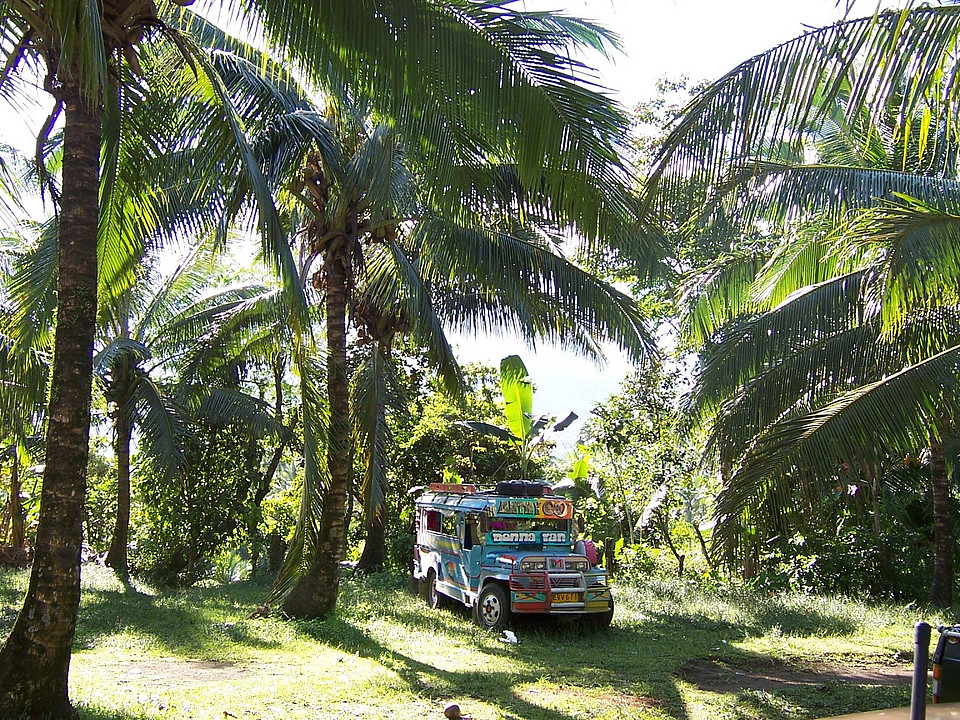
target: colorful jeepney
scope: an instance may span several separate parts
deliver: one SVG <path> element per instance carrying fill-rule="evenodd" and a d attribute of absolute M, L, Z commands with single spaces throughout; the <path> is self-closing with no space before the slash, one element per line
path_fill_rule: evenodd
<path fill-rule="evenodd" d="M 572 501 L 554 494 L 547 484 L 517 481 L 498 483 L 495 490 L 485 492 L 472 485 L 434 484 L 416 500 L 416 542 L 414 550 L 413 573 L 425 598 L 434 608 L 447 597 L 473 609 L 475 621 L 486 628 L 498 630 L 507 625 L 514 614 L 542 614 L 580 617 L 587 624 L 606 627 L 613 616 L 613 601 L 605 570 L 597 564 L 592 544 L 575 541 Z"/>

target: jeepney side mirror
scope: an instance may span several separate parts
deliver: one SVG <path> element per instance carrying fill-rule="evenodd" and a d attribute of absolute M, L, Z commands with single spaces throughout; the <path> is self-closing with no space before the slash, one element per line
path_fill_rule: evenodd
<path fill-rule="evenodd" d="M 576 528 L 578 534 L 583 534 L 585 526 L 584 520 L 582 515 L 577 515 L 575 521 Z"/>

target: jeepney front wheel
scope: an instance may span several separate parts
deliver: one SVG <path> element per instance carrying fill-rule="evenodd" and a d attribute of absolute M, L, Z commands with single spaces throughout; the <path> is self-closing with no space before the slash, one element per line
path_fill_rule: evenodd
<path fill-rule="evenodd" d="M 601 613 L 591 614 L 584 616 L 583 621 L 583 625 L 587 630 L 594 631 L 598 631 L 606 629 L 611 623 L 614 613 L 614 603 L 612 595 L 609 600 L 609 609 Z"/>
<path fill-rule="evenodd" d="M 500 631 L 509 625 L 511 614 L 509 599 L 503 586 L 495 581 L 484 586 L 480 593 L 474 608 L 474 618 L 479 625 L 489 630 Z"/>

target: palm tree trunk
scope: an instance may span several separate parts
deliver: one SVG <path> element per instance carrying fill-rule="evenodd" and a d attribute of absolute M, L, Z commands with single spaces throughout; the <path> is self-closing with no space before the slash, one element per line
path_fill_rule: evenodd
<path fill-rule="evenodd" d="M 284 450 L 293 435 L 292 428 L 285 427 L 282 432 L 277 446 L 266 469 L 260 477 L 253 499 L 253 511 L 247 531 L 251 555 L 251 577 L 256 577 L 258 573 L 258 568 L 263 547 L 264 539 L 258 536 L 257 524 L 262 516 L 261 510 L 263 502 L 269 492 L 273 479 L 280 464 Z"/>
<path fill-rule="evenodd" d="M 11 472 L 10 498 L 9 500 L 11 516 L 11 532 L 10 545 L 16 550 L 23 550 L 26 541 L 25 520 L 21 498 L 20 461 L 15 448 L 13 454 Z"/>
<path fill-rule="evenodd" d="M 257 577 L 260 558 L 266 542 L 273 542 L 268 538 L 259 537 L 257 527 L 262 517 L 261 506 L 269 491 L 274 477 L 282 459 L 285 448 L 293 436 L 293 424 L 289 427 L 283 427 L 276 447 L 268 465 L 260 477 L 253 498 L 253 506 L 254 512 L 250 514 L 250 519 L 247 531 L 251 555 L 251 578 Z M 278 422 L 282 421 L 284 409 L 284 397 L 283 382 L 287 363 L 285 353 L 278 353 L 273 359 L 272 363 L 275 397 L 274 415 Z M 268 546 L 268 566 L 270 566 L 270 552 Z"/>
<path fill-rule="evenodd" d="M 131 419 L 125 409 L 125 404 L 118 407 L 115 425 L 116 434 L 117 478 L 117 510 L 114 530 L 110 547 L 105 560 L 106 565 L 114 569 L 121 577 L 128 576 L 128 559 L 127 550 L 129 535 L 130 505 L 131 501 L 130 466 L 130 449 L 133 425 Z"/>
<path fill-rule="evenodd" d="M 75 718 L 68 696 L 68 675 L 80 596 L 80 556 L 88 451 L 93 340 L 96 322 L 97 276 L 98 175 L 102 110 L 97 103 L 84 102 L 77 84 L 67 79 L 58 91 L 65 108 L 62 196 L 58 250 L 58 306 L 48 418 L 47 447 L 35 557 L 24 604 L 0 653 L 0 717 Z"/>
<path fill-rule="evenodd" d="M 339 588 L 339 565 L 346 553 L 347 505 L 352 473 L 352 454 L 349 409 L 349 387 L 346 357 L 346 309 L 352 270 L 349 250 L 338 239 L 327 252 L 325 262 L 326 285 L 327 383 L 330 423 L 328 438 L 327 461 L 330 480 L 324 494 L 315 560 L 309 570 L 293 589 L 283 605 L 283 611 L 291 617 L 310 618 L 327 616 L 335 607 Z"/>
<path fill-rule="evenodd" d="M 382 449 L 386 447 L 386 403 L 379 389 L 386 374 L 392 338 L 386 340 L 384 336 L 378 336 L 371 357 L 375 376 L 374 385 L 378 388 L 375 394 L 374 409 L 375 420 L 365 453 L 366 477 L 366 494 L 364 505 L 365 541 L 357 566 L 359 572 L 379 572 L 383 570 L 386 555 L 385 540 L 385 529 L 388 519 L 388 506 L 386 500 L 388 482 Z"/>
<path fill-rule="evenodd" d="M 366 525 L 366 537 L 363 551 L 357 565 L 357 570 L 367 572 L 377 572 L 383 569 L 385 558 L 385 542 L 386 502 L 376 510 L 368 513 Z"/>
<path fill-rule="evenodd" d="M 133 429 L 133 420 L 130 404 L 133 388 L 133 379 L 134 367 L 133 362 L 128 355 L 120 355 L 112 367 L 111 395 L 115 405 L 114 426 L 116 437 L 115 449 L 117 460 L 117 510 L 111 544 L 105 560 L 106 565 L 114 569 L 120 577 L 126 578 L 128 574 L 127 548 L 129 533 L 130 503 L 130 447 Z M 120 308 L 120 336 L 129 339 L 130 297 L 127 293 Z"/>
<path fill-rule="evenodd" d="M 933 501 L 934 523 L 934 567 L 929 599 L 932 604 L 942 607 L 951 607 L 952 597 L 954 575 L 954 555 L 953 516 L 950 498 L 950 485 L 943 448 L 942 441 L 931 439 L 930 448 L 930 467 Z"/>

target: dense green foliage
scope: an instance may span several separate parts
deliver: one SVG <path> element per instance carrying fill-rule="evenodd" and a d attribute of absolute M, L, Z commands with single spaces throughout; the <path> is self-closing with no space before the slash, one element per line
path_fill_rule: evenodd
<path fill-rule="evenodd" d="M 261 445 L 236 426 L 215 426 L 209 422 L 198 426 L 184 449 L 188 472 L 174 478 L 167 478 L 149 471 L 137 480 L 141 495 L 133 542 L 133 565 L 146 577 L 160 584 L 191 583 L 210 575 L 212 558 L 222 549 L 247 545 L 249 553 L 262 552 L 263 534 L 255 521 L 252 526 L 259 531 L 252 537 L 245 535 L 255 509 L 250 501 L 251 489 L 258 483 L 263 452 Z"/>
<path fill-rule="evenodd" d="M 930 599 L 949 606 L 954 585 L 956 491 L 949 477 L 954 460 L 947 451 L 957 422 L 957 389 L 956 118 L 955 56 L 934 49 L 955 45 L 960 17 L 955 3 L 940 7 L 893 10 L 815 30 L 746 61 L 700 91 L 660 143 L 645 189 L 644 205 L 653 216 L 666 218 L 688 247 L 705 248 L 710 237 L 729 237 L 728 246 L 708 255 L 688 253 L 695 262 L 686 281 L 685 345 L 699 352 L 694 386 L 686 401 L 687 425 L 708 432 L 704 455 L 722 481 L 715 508 L 715 558 L 749 577 L 777 573 L 782 561 L 794 576 L 808 563 L 814 587 L 872 575 L 872 590 L 916 593 L 915 567 L 927 566 Z M 892 536 L 902 565 L 893 571 L 883 544 Z M 904 471 L 904 457 L 924 458 L 925 473 Z M 861 562 L 847 566 L 837 551 L 847 543 Z M 908 480 L 927 486 L 919 504 Z"/>

